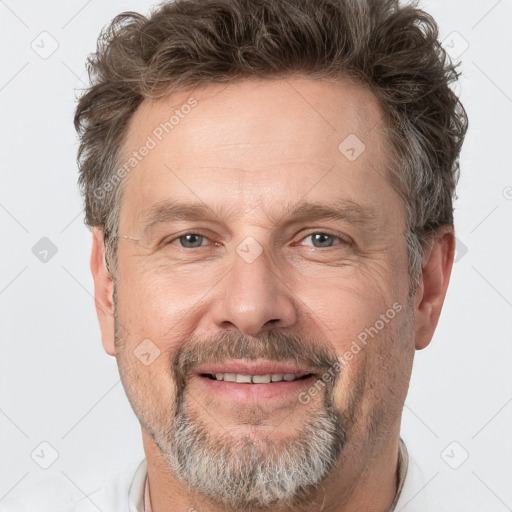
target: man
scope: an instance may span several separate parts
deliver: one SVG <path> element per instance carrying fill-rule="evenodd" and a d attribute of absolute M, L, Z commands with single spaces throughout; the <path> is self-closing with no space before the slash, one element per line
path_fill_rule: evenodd
<path fill-rule="evenodd" d="M 449 86 L 458 75 L 440 46 L 435 20 L 419 9 L 390 0 L 182 0 L 160 6 L 147 18 L 130 12 L 118 16 L 100 38 L 97 52 L 89 59 L 91 86 L 79 101 L 74 122 L 80 136 L 80 183 L 85 197 L 86 220 L 93 233 L 91 265 L 103 345 L 108 354 L 116 357 L 124 388 L 141 426 L 145 459 L 119 488 L 107 483 L 104 491 L 76 506 L 85 511 L 91 500 L 103 510 L 172 511 L 354 511 L 427 510 L 406 495 L 418 473 L 400 437 L 400 423 L 415 351 L 428 346 L 440 316 L 454 257 L 453 196 L 458 177 L 458 158 L 467 126 L 466 113 Z"/>

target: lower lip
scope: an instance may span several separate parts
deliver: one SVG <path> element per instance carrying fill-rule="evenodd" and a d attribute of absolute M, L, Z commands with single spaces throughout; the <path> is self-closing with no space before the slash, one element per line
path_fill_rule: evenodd
<path fill-rule="evenodd" d="M 305 389 L 311 387 L 314 382 L 315 378 L 313 375 L 309 377 L 292 381 L 283 381 L 266 384 L 253 384 L 230 382 L 209 379 L 209 377 L 199 376 L 199 381 L 209 392 L 218 396 L 232 401 L 245 402 L 253 402 L 259 400 L 264 400 L 273 401 L 294 398 L 298 399 L 299 393 Z"/>

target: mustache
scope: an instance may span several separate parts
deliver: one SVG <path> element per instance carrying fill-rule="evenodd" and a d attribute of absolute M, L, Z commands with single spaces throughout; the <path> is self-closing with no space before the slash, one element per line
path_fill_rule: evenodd
<path fill-rule="evenodd" d="M 286 362 L 295 361 L 298 365 L 314 369 L 316 373 L 323 373 L 334 367 L 338 361 L 338 357 L 332 348 L 324 342 L 314 339 L 308 339 L 294 334 L 290 334 L 277 330 L 268 330 L 255 337 L 247 336 L 236 331 L 228 331 L 206 338 L 193 338 L 178 349 L 172 364 L 172 370 L 178 385 L 184 385 L 187 377 L 202 365 L 223 362 L 227 360 L 238 359 L 252 360 L 263 359 L 275 362 Z"/>

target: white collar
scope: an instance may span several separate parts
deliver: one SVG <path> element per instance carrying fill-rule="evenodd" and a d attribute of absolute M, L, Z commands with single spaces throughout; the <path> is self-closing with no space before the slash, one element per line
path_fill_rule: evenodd
<path fill-rule="evenodd" d="M 147 472 L 147 460 L 144 458 L 139 465 L 136 471 L 129 490 L 129 512 L 145 512 L 144 507 L 144 495 L 146 486 Z"/>

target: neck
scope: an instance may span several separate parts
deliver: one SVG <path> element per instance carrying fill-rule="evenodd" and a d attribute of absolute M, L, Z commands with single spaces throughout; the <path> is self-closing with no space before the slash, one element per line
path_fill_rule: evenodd
<path fill-rule="evenodd" d="M 397 490 L 398 483 L 399 425 L 378 445 L 368 446 L 346 444 L 341 462 L 318 489 L 314 491 L 308 499 L 306 505 L 301 504 L 299 508 L 303 512 L 358 512 L 362 510 L 371 510 L 377 512 L 387 512 L 393 503 Z M 152 438 L 143 429 L 143 444 L 147 462 L 149 487 L 152 512 L 165 512 L 183 510 L 191 510 L 215 512 L 225 512 L 225 507 L 193 492 L 177 479 L 169 470 Z M 286 505 L 259 510 L 261 512 L 289 512 L 290 507 Z"/>

